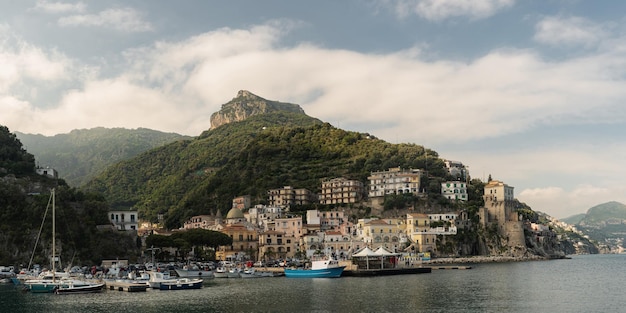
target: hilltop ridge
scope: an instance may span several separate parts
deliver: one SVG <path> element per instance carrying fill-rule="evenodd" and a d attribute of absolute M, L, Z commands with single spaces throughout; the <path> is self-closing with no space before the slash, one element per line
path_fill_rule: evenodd
<path fill-rule="evenodd" d="M 305 114 L 304 110 L 297 104 L 286 103 L 275 101 L 271 101 L 258 96 L 246 90 L 240 90 L 235 98 L 223 105 L 219 111 L 212 114 L 210 120 L 210 129 L 214 129 L 226 124 L 238 121 L 242 121 L 254 115 L 264 114 L 282 111 L 296 113 Z"/>

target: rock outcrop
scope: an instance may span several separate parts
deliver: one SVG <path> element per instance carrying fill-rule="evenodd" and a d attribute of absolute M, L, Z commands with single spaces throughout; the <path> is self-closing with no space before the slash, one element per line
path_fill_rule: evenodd
<path fill-rule="evenodd" d="M 219 111 L 212 114 L 210 120 L 211 125 L 210 129 L 214 129 L 222 125 L 234 122 L 242 121 L 254 115 L 264 114 L 279 111 L 285 111 L 305 114 L 304 110 L 299 105 L 295 104 L 267 100 L 245 90 L 240 90 L 235 98 L 223 105 Z"/>

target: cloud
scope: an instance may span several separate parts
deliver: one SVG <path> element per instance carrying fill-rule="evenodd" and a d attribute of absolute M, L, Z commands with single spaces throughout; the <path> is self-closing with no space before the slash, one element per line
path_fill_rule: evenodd
<path fill-rule="evenodd" d="M 591 140 L 579 136 L 546 142 L 538 138 L 527 138 L 530 146 L 499 150 L 496 140 L 515 136 L 524 137 L 533 131 L 541 135 L 542 126 L 569 127 L 603 125 L 626 125 L 626 111 L 621 107 L 626 94 L 626 52 L 616 47 L 555 61 L 547 61 L 531 50 L 495 49 L 477 58 L 464 62 L 422 57 L 416 48 L 384 54 L 374 54 L 326 48 L 307 43 L 291 46 L 281 45 L 281 40 L 293 27 L 290 23 L 273 22 L 244 29 L 223 28 L 178 41 L 163 41 L 123 52 L 126 64 L 114 64 L 125 71 L 105 77 L 94 67 L 18 40 L 0 40 L 0 63 L 9 65 L 0 68 L 0 123 L 13 130 L 51 135 L 78 128 L 107 127 L 144 127 L 196 136 L 209 128 L 210 115 L 235 96 L 238 90 L 246 89 L 264 98 L 300 104 L 308 114 L 346 129 L 367 132 L 390 142 L 411 142 L 434 148 L 486 141 L 486 148 L 480 151 L 456 151 L 457 157 L 441 154 L 470 165 L 473 176 L 479 177 L 482 171 L 519 188 L 518 198 L 535 209 L 561 217 L 577 213 L 597 204 L 599 197 L 615 197 L 626 194 L 614 177 L 626 177 L 619 158 L 626 154 L 626 146 L 621 142 L 601 142 L 602 136 Z M 73 88 L 64 90 L 58 100 L 45 107 L 28 94 L 43 94 L 47 85 L 66 79 L 78 80 Z M 588 186 L 571 185 L 580 180 L 588 182 Z M 544 181 L 548 186 L 537 186 Z"/>
<path fill-rule="evenodd" d="M 128 32 L 141 32 L 152 31 L 153 29 L 152 25 L 143 19 L 140 12 L 132 8 L 121 8 L 117 9 L 108 9 L 96 14 L 73 15 L 71 16 L 62 17 L 58 20 L 58 24 L 65 27 L 72 26 L 80 26 L 103 27 Z"/>
<path fill-rule="evenodd" d="M 87 6 L 82 2 L 73 3 L 59 2 L 51 2 L 43 0 L 38 0 L 33 10 L 43 11 L 49 13 L 55 13 L 78 12 L 84 12 Z"/>
<path fill-rule="evenodd" d="M 549 16 L 544 18 L 536 24 L 535 31 L 534 40 L 541 43 L 553 46 L 565 45 L 570 46 L 574 45 L 581 46 L 591 47 L 595 46 L 609 35 L 608 26 L 595 23 L 585 18 L 572 16 L 573 17 Z"/>
<path fill-rule="evenodd" d="M 528 204 L 535 210 L 548 213 L 557 218 L 565 218 L 577 214 L 586 213 L 589 208 L 602 204 L 609 201 L 616 201 L 626 203 L 626 196 L 623 196 L 626 191 L 625 187 L 618 185 L 607 187 L 599 187 L 587 184 L 577 186 L 574 190 L 566 191 L 558 187 L 553 187 L 526 189 L 521 192 L 518 197 Z M 601 202 L 597 199 L 610 199 Z"/>
<path fill-rule="evenodd" d="M 499 11 L 513 6 L 516 0 L 379 0 L 379 5 L 392 8 L 398 17 L 405 18 L 410 15 L 414 14 L 430 21 L 439 21 L 454 17 L 458 17 L 465 16 L 471 19 L 482 19 L 493 15 Z"/>
<path fill-rule="evenodd" d="M 12 36 L 7 29 L 5 32 L 0 32 L 0 67 L 0 96 L 4 93 L 9 93 L 15 88 L 26 83 L 26 80 L 39 81 L 47 81 L 51 82 L 65 79 L 66 70 L 69 65 L 68 60 L 61 55 L 53 51 L 47 51 L 27 43 L 20 39 Z"/>
<path fill-rule="evenodd" d="M 392 141 L 417 142 L 429 145 L 439 142 L 459 142 L 518 133 L 547 124 L 605 123 L 609 116 L 614 123 L 624 122 L 626 115 L 614 113 L 622 111 L 618 100 L 626 97 L 626 89 L 622 88 L 625 71 L 623 54 L 590 56 L 547 63 L 529 50 L 495 50 L 471 62 L 441 61 L 427 61 L 413 50 L 381 55 L 329 49 L 307 44 L 280 48 L 279 43 L 286 30 L 279 24 L 267 24 L 244 29 L 220 29 L 177 42 L 158 42 L 152 46 L 126 51 L 127 71 L 119 76 L 106 78 L 111 81 L 122 79 L 128 84 L 157 91 L 166 98 L 186 99 L 184 104 L 171 103 L 166 106 L 200 106 L 218 110 L 220 105 L 230 99 L 241 89 L 247 89 L 269 99 L 300 103 L 309 114 L 328 121 L 340 123 L 343 128 L 368 131 L 375 135 Z M 190 117 L 179 115 L 181 128 L 188 129 Z M 193 132 L 198 133 L 210 126 L 206 122 Z M 441 131 L 441 129 L 463 129 L 458 132 Z M 22 53 L 20 59 L 36 60 Z"/>

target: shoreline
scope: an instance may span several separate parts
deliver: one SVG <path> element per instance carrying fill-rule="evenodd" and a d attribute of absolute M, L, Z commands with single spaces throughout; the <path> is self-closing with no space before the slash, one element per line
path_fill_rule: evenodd
<path fill-rule="evenodd" d="M 425 266 L 432 264 L 461 264 L 484 263 L 495 263 L 516 262 L 535 261 L 554 260 L 560 258 L 551 258 L 535 255 L 530 256 L 482 256 L 460 257 L 438 258 L 422 263 Z"/>

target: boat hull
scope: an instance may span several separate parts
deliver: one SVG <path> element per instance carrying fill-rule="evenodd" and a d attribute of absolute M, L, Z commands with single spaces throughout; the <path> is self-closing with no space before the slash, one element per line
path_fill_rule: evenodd
<path fill-rule="evenodd" d="M 175 270 L 179 277 L 192 278 L 196 278 L 209 279 L 214 278 L 214 275 L 213 271 L 192 270 L 177 269 Z"/>
<path fill-rule="evenodd" d="M 161 282 L 161 283 L 159 287 L 160 290 L 177 290 L 194 289 L 198 289 L 202 288 L 203 280 L 191 280 L 187 281 L 177 280 L 178 281 L 168 282 Z"/>
<path fill-rule="evenodd" d="M 90 293 L 94 293 L 101 292 L 104 288 L 105 284 L 101 283 L 97 284 L 92 284 L 81 286 L 75 286 L 59 285 L 59 287 L 54 291 L 58 294 L 71 294 Z"/>
<path fill-rule="evenodd" d="M 25 287 L 26 286 L 28 291 L 32 293 L 52 293 L 57 289 L 60 284 L 59 282 L 55 283 L 49 282 L 51 283 L 25 283 Z"/>
<path fill-rule="evenodd" d="M 338 267 L 321 269 L 285 269 L 284 273 L 286 277 L 297 278 L 336 278 L 340 277 L 344 270 L 346 266 L 342 266 Z"/>

